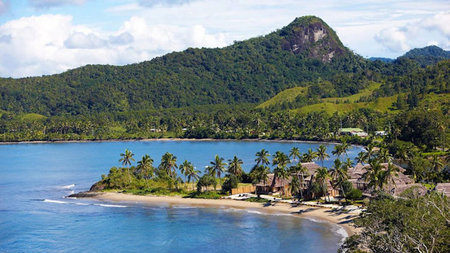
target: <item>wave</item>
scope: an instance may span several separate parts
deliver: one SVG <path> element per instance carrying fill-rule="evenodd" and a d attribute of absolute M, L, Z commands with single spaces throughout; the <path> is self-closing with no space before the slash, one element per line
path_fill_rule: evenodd
<path fill-rule="evenodd" d="M 71 204 L 83 206 L 89 206 L 89 205 L 105 207 L 112 207 L 121 208 L 128 207 L 123 205 L 104 204 L 92 204 L 80 202 L 72 202 L 56 200 L 48 199 L 43 199 L 45 200 L 41 200 L 41 201 L 49 203 L 64 204 Z"/>
<path fill-rule="evenodd" d="M 105 204 L 94 204 L 92 205 L 105 207 L 109 207 L 124 208 L 128 206 L 121 205 Z"/>
<path fill-rule="evenodd" d="M 65 185 L 58 188 L 65 189 L 73 189 L 75 186 L 75 184 L 71 184 L 69 185 Z"/>
<path fill-rule="evenodd" d="M 338 244 L 339 246 L 343 244 L 348 235 L 347 231 L 341 226 L 337 224 L 335 224 L 326 220 L 311 218 L 313 217 L 302 217 L 313 222 L 318 223 L 322 223 L 331 224 L 335 229 L 332 231 L 342 237 L 342 239 Z"/>
<path fill-rule="evenodd" d="M 58 200 L 44 199 L 43 202 L 53 203 L 64 204 L 69 204 L 69 202 L 61 201 Z"/>

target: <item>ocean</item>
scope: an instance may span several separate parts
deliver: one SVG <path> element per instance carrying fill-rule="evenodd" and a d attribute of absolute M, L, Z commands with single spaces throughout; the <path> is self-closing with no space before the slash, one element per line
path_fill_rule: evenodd
<path fill-rule="evenodd" d="M 187 159 L 202 171 L 217 154 L 227 160 L 236 155 L 244 161 L 244 170 L 249 171 L 254 164 L 255 153 L 263 148 L 267 149 L 272 155 L 276 151 L 288 152 L 294 146 L 298 146 L 303 154 L 309 148 L 315 149 L 321 144 L 313 143 L 239 141 L 122 141 L 118 142 L 20 144 L 0 145 L 0 252 L 335 252 L 342 241 L 345 233 L 341 227 L 331 224 L 280 213 L 268 214 L 256 211 L 227 208 L 209 208 L 167 205 L 144 205 L 136 203 L 110 203 L 87 199 L 74 199 L 66 198 L 69 194 L 86 190 L 113 166 L 119 166 L 119 154 L 128 148 L 135 153 L 136 162 L 145 154 L 149 154 L 155 161 L 155 165 L 159 164 L 162 154 L 170 152 L 177 156 L 179 164 Z M 363 148 L 352 146 L 347 155 L 353 159 Z M 330 167 L 334 158 L 331 154 L 334 144 L 328 144 L 328 152 L 332 158 L 323 164 Z"/>

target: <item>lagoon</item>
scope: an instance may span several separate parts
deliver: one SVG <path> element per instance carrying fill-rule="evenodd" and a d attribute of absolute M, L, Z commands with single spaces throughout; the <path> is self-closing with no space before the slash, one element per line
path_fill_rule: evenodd
<path fill-rule="evenodd" d="M 227 160 L 236 155 L 243 160 L 244 170 L 248 172 L 254 163 L 255 153 L 263 148 L 267 149 L 272 155 L 276 151 L 288 152 L 293 146 L 298 146 L 303 154 L 309 148 L 316 149 L 320 143 L 249 141 L 182 141 L 160 140 L 158 141 L 136 141 L 68 143 L 22 144 L 0 145 L 0 248 L 2 252 L 84 252 L 88 251 L 107 252 L 194 252 L 331 252 L 335 251 L 342 240 L 341 228 L 331 224 L 318 222 L 284 214 L 275 214 L 269 215 L 250 210 L 223 208 L 200 208 L 184 206 L 146 206 L 130 203 L 125 204 L 107 203 L 84 199 L 68 199 L 63 197 L 71 193 L 86 190 L 113 166 L 119 166 L 119 155 L 127 148 L 133 151 L 137 160 L 147 153 L 158 163 L 163 153 L 170 152 L 176 155 L 179 163 L 187 159 L 201 170 L 218 154 Z M 363 148 L 352 146 L 347 155 L 353 159 Z M 331 166 L 333 158 L 331 154 L 334 144 L 328 144 L 328 152 L 332 158 L 324 162 L 325 166 Z"/>

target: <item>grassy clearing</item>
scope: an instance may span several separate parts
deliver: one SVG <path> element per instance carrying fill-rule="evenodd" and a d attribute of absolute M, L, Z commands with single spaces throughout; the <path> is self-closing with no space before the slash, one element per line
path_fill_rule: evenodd
<path fill-rule="evenodd" d="M 368 108 L 373 109 L 377 111 L 384 112 L 391 111 L 392 105 L 397 99 L 397 95 L 394 96 L 379 98 L 373 102 L 344 103 L 340 103 L 338 104 L 330 102 L 325 102 L 317 104 L 309 105 L 293 110 L 295 112 L 309 113 L 310 112 L 324 111 L 331 115 L 336 112 L 349 112 L 361 108 Z M 338 99 L 346 99 L 345 97 Z M 326 100 L 332 99 L 331 97 Z"/>
<path fill-rule="evenodd" d="M 43 115 L 34 113 L 26 113 L 28 114 L 24 114 L 20 116 L 19 116 L 21 120 L 26 121 L 30 121 L 43 120 L 47 119 L 47 117 Z"/>
<path fill-rule="evenodd" d="M 257 108 L 261 108 L 260 109 L 269 107 L 278 104 L 285 102 L 293 102 L 296 98 L 297 96 L 302 95 L 306 95 L 307 89 L 309 88 L 305 87 L 295 87 L 293 88 L 287 89 L 279 93 L 272 98 L 257 106 Z"/>
<path fill-rule="evenodd" d="M 363 97 L 367 97 L 371 96 L 373 92 L 379 88 L 380 88 L 381 84 L 380 83 L 372 82 L 371 83 L 367 88 L 366 88 L 362 90 L 358 93 L 350 96 L 345 97 L 341 97 L 325 98 L 321 100 L 325 102 L 338 103 L 343 103 L 344 101 L 348 101 L 352 103 L 354 103 L 356 102 Z"/>

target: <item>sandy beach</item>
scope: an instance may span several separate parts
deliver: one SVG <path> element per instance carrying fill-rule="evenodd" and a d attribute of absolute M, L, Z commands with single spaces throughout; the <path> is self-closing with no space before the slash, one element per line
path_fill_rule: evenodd
<path fill-rule="evenodd" d="M 251 209 L 271 213 L 286 213 L 316 220 L 326 221 L 343 227 L 349 236 L 357 233 L 358 229 L 353 226 L 352 218 L 356 218 L 357 214 L 351 213 L 341 213 L 327 208 L 323 208 L 303 206 L 294 206 L 284 203 L 278 203 L 270 205 L 266 204 L 235 200 L 225 199 L 200 199 L 184 198 L 176 196 L 144 196 L 110 192 L 95 192 L 83 197 L 93 198 L 102 201 L 126 203 L 132 203 L 158 205 L 158 204 L 171 205 L 188 205 L 200 207 L 209 207 L 228 208 L 226 207 L 245 209 Z"/>

